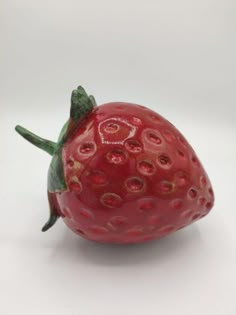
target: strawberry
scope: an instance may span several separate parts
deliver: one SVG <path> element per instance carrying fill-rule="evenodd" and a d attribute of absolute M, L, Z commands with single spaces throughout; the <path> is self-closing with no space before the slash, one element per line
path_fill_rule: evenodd
<path fill-rule="evenodd" d="M 70 117 L 62 130 L 57 143 L 40 138 L 22 127 L 17 126 L 16 131 L 29 141 L 53 156 L 48 175 L 48 196 L 50 208 L 50 217 L 42 230 L 47 231 L 60 216 L 69 228 L 84 238 L 100 242 L 113 243 L 137 243 L 159 238 L 169 234 L 192 223 L 208 214 L 214 203 L 214 196 L 211 184 L 207 175 L 194 151 L 182 134 L 168 121 L 158 114 L 143 106 L 121 102 L 108 103 L 97 107 L 94 98 L 86 93 L 82 87 L 72 91 Z"/>

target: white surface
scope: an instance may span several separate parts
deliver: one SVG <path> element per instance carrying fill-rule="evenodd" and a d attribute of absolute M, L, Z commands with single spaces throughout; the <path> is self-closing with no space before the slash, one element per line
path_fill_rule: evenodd
<path fill-rule="evenodd" d="M 79 315 L 134 315 L 183 315 L 236 315 L 236 247 L 235 170 L 236 150 L 235 146 L 236 128 L 235 89 L 236 51 L 235 32 L 236 2 L 228 0 L 130 1 L 30 1 L 2 0 L 0 42 L 3 54 L 0 63 L 1 96 L 0 103 L 0 127 L 1 147 L 0 162 L 1 180 L 0 279 L 0 315 Z M 98 103 L 115 100 L 132 101 L 151 107 L 172 121 L 186 136 L 195 149 L 208 172 L 216 195 L 216 204 L 210 215 L 193 225 L 159 241 L 141 245 L 120 247 L 95 244 L 81 239 L 68 230 L 60 220 L 49 232 L 43 234 L 40 230 L 48 215 L 46 192 L 46 175 L 50 157 L 23 141 L 13 130 L 15 124 L 20 123 L 39 134 L 52 140 L 56 138 L 61 127 L 68 115 L 71 89 L 81 84 L 97 98 Z"/>

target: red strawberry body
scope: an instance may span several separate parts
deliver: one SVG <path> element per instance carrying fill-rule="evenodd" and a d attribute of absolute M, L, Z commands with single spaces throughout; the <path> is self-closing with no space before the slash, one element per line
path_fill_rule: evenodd
<path fill-rule="evenodd" d="M 62 217 L 68 227 L 81 236 L 90 240 L 109 243 L 137 243 L 159 238 L 171 233 L 205 216 L 213 206 L 214 199 L 212 187 L 208 177 L 194 151 L 180 132 L 168 121 L 156 113 L 142 106 L 128 103 L 109 103 L 93 108 L 86 116 L 75 125 L 61 148 L 62 169 L 66 189 L 53 191 L 49 188 L 48 192 L 51 209 L 56 215 Z"/>
<path fill-rule="evenodd" d="M 126 103 L 110 103 L 95 108 L 64 146 L 63 151 L 63 159 L 66 182 L 69 189 L 62 193 L 56 193 L 60 213 L 67 225 L 75 232 L 88 239 L 105 242 L 131 243 L 143 241 L 160 237 L 170 233 L 206 215 L 212 206 L 213 202 L 212 188 L 208 178 L 193 150 L 184 138 L 173 125 L 159 115 L 148 109 L 140 106 Z"/>

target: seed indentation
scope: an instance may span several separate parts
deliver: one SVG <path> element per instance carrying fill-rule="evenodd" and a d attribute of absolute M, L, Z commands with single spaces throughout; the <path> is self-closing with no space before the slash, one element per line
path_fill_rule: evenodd
<path fill-rule="evenodd" d="M 118 227 L 123 226 L 127 223 L 128 219 L 127 217 L 121 216 L 113 216 L 110 220 L 110 222 L 114 225 Z"/>
<path fill-rule="evenodd" d="M 126 108 L 126 107 L 122 105 L 118 105 L 117 104 L 116 109 L 121 110 L 125 110 Z"/>
<path fill-rule="evenodd" d="M 117 132 L 119 129 L 120 128 L 118 124 L 113 123 L 109 123 L 104 126 L 104 131 L 107 133 L 112 133 L 112 134 Z"/>
<path fill-rule="evenodd" d="M 142 120 L 140 118 L 136 117 L 132 117 L 131 122 L 134 126 L 141 126 L 142 124 Z"/>
<path fill-rule="evenodd" d="M 71 209 L 70 211 L 69 207 L 65 207 L 64 209 L 63 207 L 63 216 L 70 219 L 72 217 L 71 213 Z"/>
<path fill-rule="evenodd" d="M 142 234 L 143 230 L 143 228 L 138 226 L 136 227 L 134 227 L 126 231 L 126 234 L 130 236 L 138 236 Z"/>
<path fill-rule="evenodd" d="M 148 132 L 146 136 L 147 140 L 148 140 L 152 143 L 156 145 L 160 145 L 162 142 L 161 138 L 153 131 L 154 132 L 149 131 L 151 132 Z"/>
<path fill-rule="evenodd" d="M 70 159 L 68 159 L 66 163 L 67 163 L 67 165 L 71 168 L 73 168 L 74 164 L 74 160 Z"/>
<path fill-rule="evenodd" d="M 205 176 L 201 176 L 200 179 L 200 183 L 201 187 L 205 187 L 207 183 L 206 177 Z"/>
<path fill-rule="evenodd" d="M 144 186 L 144 182 L 141 178 L 137 177 L 132 177 L 128 178 L 125 182 L 125 185 L 128 191 L 133 192 L 139 192 L 143 190 Z"/>
<path fill-rule="evenodd" d="M 86 219 L 93 219 L 94 216 L 93 216 L 92 212 L 86 209 L 81 208 L 81 209 L 78 210 L 78 211 L 80 215 L 81 216 Z"/>
<path fill-rule="evenodd" d="M 158 192 L 160 192 L 162 194 L 169 194 L 173 192 L 174 188 L 174 184 L 168 181 L 162 181 L 158 184 L 157 188 Z"/>
<path fill-rule="evenodd" d="M 192 162 L 196 167 L 200 167 L 200 163 L 197 158 L 196 156 L 193 156 L 191 160 L 192 160 Z"/>
<path fill-rule="evenodd" d="M 119 149 L 115 149 L 110 151 L 109 151 L 106 156 L 107 159 L 110 163 L 115 164 L 124 164 L 127 160 L 127 155 L 123 150 Z"/>
<path fill-rule="evenodd" d="M 96 144 L 93 142 L 86 142 L 84 143 L 83 143 L 79 146 L 78 151 L 79 153 L 83 155 L 90 156 L 94 154 L 96 150 Z"/>
<path fill-rule="evenodd" d="M 201 213 L 197 212 L 199 213 L 197 213 L 192 216 L 192 220 L 194 220 L 198 219 L 201 215 Z"/>
<path fill-rule="evenodd" d="M 156 226 L 156 225 L 160 224 L 161 219 L 159 215 L 153 215 L 149 217 L 148 216 L 147 223 L 152 226 Z"/>
<path fill-rule="evenodd" d="M 77 232 L 82 235 L 85 235 L 85 232 L 84 231 L 80 229 L 76 229 Z"/>
<path fill-rule="evenodd" d="M 158 230 L 158 233 L 162 236 L 166 235 L 174 231 L 175 229 L 175 227 L 171 225 L 167 225 Z"/>
<path fill-rule="evenodd" d="M 166 168 L 166 169 L 171 167 L 172 163 L 171 159 L 170 158 L 167 154 L 162 154 L 158 156 L 157 163 L 158 163 L 160 167 L 165 168 Z"/>
<path fill-rule="evenodd" d="M 144 175 L 153 175 L 155 172 L 155 167 L 153 163 L 151 161 L 143 160 L 138 163 L 137 168 L 140 173 Z"/>
<path fill-rule="evenodd" d="M 77 176 L 73 176 L 70 181 L 69 184 L 69 189 L 76 192 L 76 193 L 80 193 L 82 190 L 82 185 Z"/>
<path fill-rule="evenodd" d="M 111 230 L 114 231 L 118 230 L 117 229 L 111 222 L 107 222 L 106 226 Z"/>
<path fill-rule="evenodd" d="M 212 205 L 212 203 L 211 202 L 207 202 L 206 204 L 206 208 L 209 209 L 211 209 Z"/>
<path fill-rule="evenodd" d="M 203 206 L 205 204 L 206 200 L 204 197 L 199 197 L 198 201 L 199 205 Z"/>
<path fill-rule="evenodd" d="M 171 201 L 170 204 L 171 208 L 176 210 L 181 209 L 183 203 L 181 199 L 175 199 Z"/>
<path fill-rule="evenodd" d="M 95 225 L 91 227 L 90 226 L 90 230 L 95 234 L 102 235 L 107 233 L 108 231 L 109 233 L 108 229 L 102 226 Z"/>
<path fill-rule="evenodd" d="M 175 175 L 175 182 L 177 186 L 181 188 L 186 186 L 189 180 L 189 177 L 187 173 L 180 171 L 181 172 L 177 172 Z"/>
<path fill-rule="evenodd" d="M 122 201 L 121 197 L 118 195 L 114 193 L 106 193 L 102 195 L 101 199 L 101 203 L 105 206 L 109 208 L 112 208 L 119 207 Z"/>
<path fill-rule="evenodd" d="M 210 189 L 208 190 L 210 195 L 213 197 L 214 196 L 213 189 L 212 188 L 208 188 Z"/>
<path fill-rule="evenodd" d="M 185 210 L 185 211 L 181 213 L 181 216 L 186 219 L 190 219 L 188 218 L 192 217 L 193 211 L 191 210 Z"/>
<path fill-rule="evenodd" d="M 156 116 L 158 115 L 152 114 L 148 116 L 150 117 L 150 119 L 155 123 L 157 123 L 161 121 L 160 117 Z"/>
<path fill-rule="evenodd" d="M 105 173 L 99 170 L 95 170 L 91 171 L 88 175 L 88 178 L 91 183 L 99 186 L 104 185 L 107 183 L 108 179 Z"/>
<path fill-rule="evenodd" d="M 177 156 L 182 160 L 186 159 L 185 158 L 185 156 L 184 152 L 178 149 L 176 152 Z"/>
<path fill-rule="evenodd" d="M 180 135 L 178 138 L 180 143 L 185 146 L 187 146 L 187 142 L 184 138 L 184 137 Z"/>
<path fill-rule="evenodd" d="M 162 133 L 164 137 L 167 141 L 171 143 L 172 142 L 176 139 L 175 138 L 174 134 L 170 131 L 168 130 L 164 130 Z"/>
<path fill-rule="evenodd" d="M 142 151 L 142 147 L 140 143 L 136 140 L 132 139 L 128 139 L 125 143 L 125 147 L 129 152 L 134 153 L 140 153 Z"/>
<path fill-rule="evenodd" d="M 193 188 L 192 188 L 188 191 L 188 195 L 191 199 L 195 199 L 197 196 L 197 190 Z"/>
<path fill-rule="evenodd" d="M 147 200 L 148 201 L 142 201 L 139 207 L 140 209 L 141 210 L 146 212 L 147 210 L 147 212 L 151 210 L 152 208 L 153 210 L 153 204 L 152 202 Z"/>

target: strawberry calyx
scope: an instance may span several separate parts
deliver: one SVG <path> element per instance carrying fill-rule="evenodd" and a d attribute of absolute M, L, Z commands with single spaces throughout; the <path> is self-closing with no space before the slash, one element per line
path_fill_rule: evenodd
<path fill-rule="evenodd" d="M 17 125 L 15 128 L 16 131 L 23 137 L 28 141 L 34 145 L 48 153 L 48 154 L 53 155 L 55 152 L 57 144 L 56 143 L 46 139 L 40 137 L 33 133 L 21 126 Z"/>
<path fill-rule="evenodd" d="M 92 95 L 89 96 L 83 88 L 80 85 L 78 88 L 72 91 L 71 100 L 70 117 L 63 127 L 61 131 L 57 142 L 53 142 L 49 140 L 40 137 L 28 130 L 21 126 L 17 125 L 15 129 L 21 136 L 34 145 L 39 148 L 43 150 L 52 156 L 52 158 L 49 169 L 48 174 L 48 191 L 51 195 L 51 193 L 62 192 L 67 190 L 67 186 L 64 173 L 64 169 L 62 157 L 62 152 L 63 146 L 66 141 L 75 130 L 83 119 L 91 112 L 96 105 L 96 101 Z M 49 199 L 50 209 L 50 214 L 49 219 L 42 229 L 42 231 L 48 230 L 56 221 L 59 216 L 55 202 Z"/>

